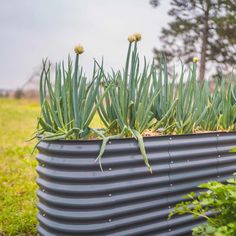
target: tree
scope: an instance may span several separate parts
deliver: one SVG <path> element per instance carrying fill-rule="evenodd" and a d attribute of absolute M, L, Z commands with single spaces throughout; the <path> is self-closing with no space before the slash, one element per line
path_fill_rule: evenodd
<path fill-rule="evenodd" d="M 194 56 L 199 56 L 200 60 L 199 75 L 199 81 L 202 82 L 204 80 L 207 63 L 210 62 L 216 66 L 223 66 L 226 68 L 231 65 L 236 63 L 236 0 L 171 0 L 171 8 L 168 13 L 173 19 L 168 25 L 168 27 L 162 29 L 162 32 L 160 38 L 163 44 L 162 49 L 154 49 L 155 55 L 166 54 L 167 59 L 171 60 L 175 57 L 179 57 L 186 62 L 190 62 Z M 156 5 L 151 2 L 154 7 Z"/>
<path fill-rule="evenodd" d="M 21 99 L 22 98 L 24 94 L 22 89 L 17 89 L 14 94 L 14 97 L 17 99 Z"/>

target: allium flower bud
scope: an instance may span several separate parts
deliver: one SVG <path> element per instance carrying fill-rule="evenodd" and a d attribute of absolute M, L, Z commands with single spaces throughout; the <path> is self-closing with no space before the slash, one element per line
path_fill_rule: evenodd
<path fill-rule="evenodd" d="M 199 58 L 195 57 L 193 59 L 194 64 L 195 62 L 196 64 L 199 60 Z"/>
<path fill-rule="evenodd" d="M 132 35 L 136 38 L 135 39 L 136 42 L 140 41 L 142 37 L 140 33 L 135 33 Z"/>
<path fill-rule="evenodd" d="M 82 47 L 79 43 L 78 46 L 77 44 L 74 48 L 75 53 L 78 54 L 82 54 L 84 51 L 83 45 Z"/>
<path fill-rule="evenodd" d="M 136 39 L 134 35 L 131 35 L 128 37 L 128 41 L 131 43 L 135 41 L 136 41 Z"/>

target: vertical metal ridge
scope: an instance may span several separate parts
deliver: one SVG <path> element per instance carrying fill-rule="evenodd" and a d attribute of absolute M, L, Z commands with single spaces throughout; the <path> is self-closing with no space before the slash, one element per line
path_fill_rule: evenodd
<path fill-rule="evenodd" d="M 100 171 L 98 164 L 94 162 L 99 152 L 101 141 L 66 141 L 40 142 L 37 159 L 39 164 L 37 168 L 39 189 L 37 193 L 39 200 L 38 207 L 39 211 L 38 216 L 38 233 L 43 236 L 63 235 L 68 236 L 78 235 L 83 236 L 117 235 L 121 236 L 136 235 L 181 236 L 190 235 L 192 227 L 202 221 L 193 219 L 189 216 L 178 216 L 168 221 L 168 214 L 178 201 L 182 201 L 182 196 L 189 192 L 198 190 L 197 186 L 201 183 L 213 180 L 218 180 L 223 182 L 236 171 L 236 154 L 228 152 L 232 147 L 236 146 L 236 133 L 208 133 L 197 135 L 181 135 L 144 138 L 147 153 L 154 171 L 151 175 L 145 166 L 136 140 L 132 139 L 123 139 L 113 140 L 108 145 L 102 161 L 105 172 Z"/>

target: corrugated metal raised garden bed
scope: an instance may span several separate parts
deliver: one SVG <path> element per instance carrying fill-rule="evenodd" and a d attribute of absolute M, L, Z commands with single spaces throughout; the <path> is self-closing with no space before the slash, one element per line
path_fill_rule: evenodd
<path fill-rule="evenodd" d="M 234 153 L 229 153 L 230 149 L 236 145 L 236 133 L 211 133 L 207 134 L 152 137 L 145 138 L 145 146 L 154 173 L 150 174 L 144 164 L 136 140 L 129 139 L 112 140 L 107 146 L 103 159 L 103 173 L 95 161 L 100 149 L 100 141 L 63 141 L 41 142 L 38 147 L 39 151 L 37 158 L 39 165 L 37 169 L 39 176 L 37 181 L 39 186 L 38 194 L 39 200 L 38 206 L 39 212 L 38 216 L 39 222 L 38 232 L 42 235 L 115 235 L 174 235 L 190 235 L 192 227 L 199 223 L 190 216 L 179 216 L 167 221 L 168 214 L 175 204 L 182 200 L 182 195 L 196 190 L 199 184 L 211 180 L 226 181 L 236 170 L 236 159 Z"/>

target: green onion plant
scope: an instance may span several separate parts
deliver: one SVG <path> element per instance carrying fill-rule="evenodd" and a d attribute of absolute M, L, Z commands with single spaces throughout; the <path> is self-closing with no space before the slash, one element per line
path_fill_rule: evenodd
<path fill-rule="evenodd" d="M 51 64 L 44 60 L 40 81 L 40 89 L 39 87 L 40 94 L 41 114 L 38 120 L 37 136 L 39 136 L 39 141 L 45 140 L 66 139 L 83 139 L 88 138 L 91 133 L 89 126 L 96 112 L 97 107 L 100 101 L 95 102 L 97 99 L 98 92 L 102 76 L 101 75 L 101 71 L 96 67 L 96 63 L 94 63 L 94 68 L 91 82 L 88 80 L 83 72 L 83 68 L 79 66 L 79 57 L 83 49 L 80 45 L 75 48 L 76 56 L 74 67 L 73 66 L 70 57 L 69 57 L 66 70 L 64 63 L 55 65 L 55 79 L 53 84 L 50 71 Z"/>
<path fill-rule="evenodd" d="M 83 47 L 79 45 L 75 47 L 76 58 L 74 64 L 69 56 L 67 64 L 63 62 L 55 65 L 55 79 L 51 79 L 51 63 L 44 59 L 43 63 L 39 89 L 40 95 L 41 113 L 38 119 L 38 125 L 35 137 L 39 137 L 39 142 L 43 140 L 72 139 L 81 139 L 102 138 L 100 151 L 97 159 L 102 170 L 101 160 L 108 140 L 118 138 L 136 138 L 141 154 L 148 169 L 152 171 L 145 148 L 143 137 L 146 131 L 150 131 L 152 135 L 175 134 L 183 134 L 214 131 L 230 131 L 235 130 L 236 116 L 236 84 L 233 78 L 214 83 L 214 89 L 210 81 L 199 84 L 197 78 L 197 58 L 193 58 L 193 63 L 187 68 L 182 66 L 179 74 L 169 70 L 165 58 L 161 57 L 157 66 L 154 61 L 150 64 L 144 59 L 142 64 L 138 52 L 138 44 L 141 39 L 141 35 L 137 33 L 128 37 L 129 44 L 124 69 L 106 73 L 103 64 L 95 60 L 92 78 L 88 79 L 79 63 L 80 54 L 84 52 Z M 90 128 L 90 123 L 97 112 L 104 125 L 103 129 Z"/>
<path fill-rule="evenodd" d="M 142 133 L 147 129 L 151 128 L 155 122 L 154 116 L 152 110 L 152 106 L 158 95 L 159 94 L 157 90 L 152 91 L 152 78 L 154 67 L 148 66 L 145 59 L 143 68 L 140 72 L 140 62 L 137 50 L 138 41 L 142 38 L 138 33 L 134 35 L 129 37 L 129 44 L 125 67 L 122 71 L 114 72 L 110 75 L 103 74 L 106 85 L 111 85 L 110 88 L 105 96 L 105 102 L 100 104 L 98 111 L 101 119 L 106 127 L 106 133 L 98 133 L 103 139 L 103 144 L 98 159 L 99 161 L 105 149 L 106 144 L 109 140 L 109 139 L 121 137 L 133 137 L 138 141 L 139 147 L 145 163 L 151 172 L 152 172 L 145 149 Z"/>

